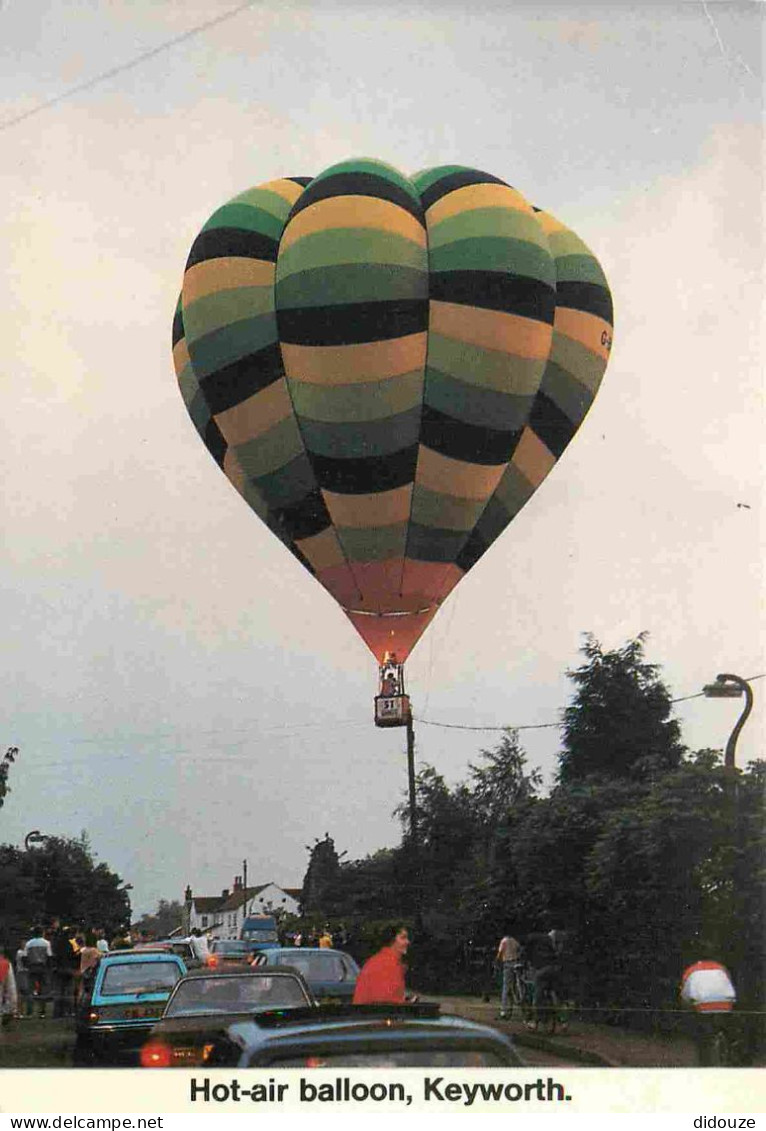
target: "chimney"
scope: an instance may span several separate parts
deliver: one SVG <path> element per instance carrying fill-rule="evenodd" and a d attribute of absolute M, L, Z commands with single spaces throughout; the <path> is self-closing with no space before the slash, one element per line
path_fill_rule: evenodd
<path fill-rule="evenodd" d="M 227 899 L 228 898 L 230 893 L 228 889 L 223 889 L 221 894 L 221 898 L 223 899 Z"/>
<path fill-rule="evenodd" d="M 237 892 L 242 890 L 242 876 L 235 876 L 234 881 L 234 891 Z"/>
<path fill-rule="evenodd" d="M 184 899 L 186 903 L 190 903 L 193 897 L 192 894 L 192 890 L 190 885 L 187 885 L 185 892 Z"/>

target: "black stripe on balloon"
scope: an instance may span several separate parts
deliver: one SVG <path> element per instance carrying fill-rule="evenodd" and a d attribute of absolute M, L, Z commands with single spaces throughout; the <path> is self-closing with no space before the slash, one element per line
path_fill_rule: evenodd
<path fill-rule="evenodd" d="M 520 430 L 498 430 L 466 423 L 446 415 L 424 404 L 421 423 L 421 441 L 426 447 L 450 458 L 485 466 L 495 466 L 508 462 L 520 436 Z"/>
<path fill-rule="evenodd" d="M 280 340 L 284 343 L 323 346 L 343 345 L 387 340 L 426 331 L 428 327 L 428 301 L 423 299 L 412 299 L 287 309 L 277 310 L 277 321 Z"/>
<path fill-rule="evenodd" d="M 278 242 L 272 238 L 261 233 L 247 229 L 221 227 L 202 231 L 197 237 L 192 246 L 186 266 L 187 270 L 194 265 L 213 259 L 230 257 L 249 258 L 276 262 L 277 256 Z"/>
<path fill-rule="evenodd" d="M 465 532 L 461 530 L 447 529 L 428 527 L 411 522 L 408 529 L 407 540 L 407 557 L 414 560 L 447 563 L 451 563 L 455 561 L 465 539 Z"/>
<path fill-rule="evenodd" d="M 571 440 L 576 430 L 576 426 L 546 394 L 538 390 L 534 400 L 529 419 L 529 425 L 550 451 L 559 458 Z"/>
<path fill-rule="evenodd" d="M 178 342 L 184 338 L 185 333 L 182 310 L 180 305 L 176 310 L 173 320 L 172 331 L 172 346 L 174 347 Z"/>
<path fill-rule="evenodd" d="M 312 182 L 292 208 L 288 220 L 316 202 L 334 197 L 347 195 L 372 197 L 390 202 L 400 207 L 414 217 L 425 227 L 423 212 L 416 198 L 394 183 L 385 178 L 372 173 L 360 172 L 343 172 Z"/>
<path fill-rule="evenodd" d="M 414 482 L 418 445 L 414 444 L 394 453 L 380 456 L 356 458 L 333 458 L 310 453 L 311 464 L 318 483 L 323 489 L 342 494 L 372 494 L 394 489 Z"/>
<path fill-rule="evenodd" d="M 316 576 L 316 571 L 314 567 L 300 550 L 299 548 L 291 544 L 288 544 L 288 548 L 296 558 L 312 576 Z"/>
<path fill-rule="evenodd" d="M 295 183 L 304 188 L 310 184 L 313 179 L 312 177 L 302 177 L 294 177 L 286 178 L 291 182 Z"/>
<path fill-rule="evenodd" d="M 222 368 L 199 381 L 200 386 L 212 414 L 217 414 L 235 406 L 254 394 L 273 383 L 284 375 L 282 356 L 278 343 L 274 343 L 261 350 L 246 356 Z"/>
<path fill-rule="evenodd" d="M 611 325 L 613 320 L 613 308 L 611 294 L 604 286 L 588 282 L 563 281 L 557 283 L 556 294 L 556 305 L 560 307 L 577 310 L 594 315 L 603 319 Z"/>
<path fill-rule="evenodd" d="M 331 526 L 331 519 L 320 491 L 316 488 L 297 503 L 281 508 L 274 508 L 269 512 L 280 535 L 294 541 L 304 539 L 315 535 Z"/>
<path fill-rule="evenodd" d="M 429 276 L 429 291 L 431 299 L 519 315 L 552 325 L 554 320 L 557 297 L 554 289 L 544 282 L 528 277 L 499 272 L 463 270 L 463 271 L 435 272 Z"/>
<path fill-rule="evenodd" d="M 215 420 L 210 419 L 205 427 L 203 439 L 208 450 L 215 460 L 219 467 L 223 467 L 224 458 L 228 447 L 227 443 Z"/>
<path fill-rule="evenodd" d="M 478 561 L 488 548 L 489 545 L 475 527 L 455 559 L 458 567 L 465 573 Z"/>
<path fill-rule="evenodd" d="M 475 528 L 482 540 L 485 546 L 491 545 L 507 526 L 510 518 L 508 510 L 493 496 L 489 500 L 478 521 Z"/>
<path fill-rule="evenodd" d="M 467 169 L 448 174 L 431 185 L 420 194 L 423 207 L 427 211 L 435 202 L 457 189 L 477 184 L 497 184 L 509 187 L 503 180 L 492 175 L 473 169 Z"/>

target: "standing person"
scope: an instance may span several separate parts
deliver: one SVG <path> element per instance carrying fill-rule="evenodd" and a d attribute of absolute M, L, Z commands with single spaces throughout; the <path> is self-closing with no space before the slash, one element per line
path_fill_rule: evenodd
<path fill-rule="evenodd" d="M 79 968 L 75 991 L 75 1006 L 77 1006 L 85 974 L 96 966 L 102 957 L 102 953 L 97 945 L 95 933 L 89 932 L 85 934 L 84 943 L 79 952 Z"/>
<path fill-rule="evenodd" d="M 680 989 L 681 1000 L 694 1011 L 694 1033 L 700 1067 L 714 1064 L 713 1049 L 716 1036 L 727 1023 L 736 1001 L 736 993 L 730 974 L 724 965 L 712 960 L 702 959 L 687 967 L 682 974 Z"/>
<path fill-rule="evenodd" d="M 509 998 L 514 976 L 513 968 L 515 963 L 519 961 L 521 950 L 521 945 L 511 934 L 502 937 L 497 948 L 496 961 L 502 964 L 502 975 L 501 1008 L 500 1015 L 501 1019 L 507 1019 L 509 1015 Z"/>
<path fill-rule="evenodd" d="M 96 945 L 99 951 L 103 954 L 109 953 L 109 944 L 106 938 L 103 928 L 98 928 L 93 931 L 96 936 Z"/>
<path fill-rule="evenodd" d="M 18 1014 L 18 995 L 13 966 L 6 952 L 0 954 L 0 1025 L 5 1026 Z"/>
<path fill-rule="evenodd" d="M 74 986 L 75 974 L 79 966 L 76 947 L 71 937 L 71 931 L 61 925 L 59 920 L 54 920 L 51 942 L 53 965 L 53 1018 L 70 1017 L 74 1011 Z"/>
<path fill-rule="evenodd" d="M 524 956 L 529 965 L 531 974 L 533 1017 L 527 1024 L 528 1029 L 536 1029 L 540 1019 L 540 1008 L 545 999 L 556 995 L 559 988 L 560 966 L 550 935 L 546 933 L 534 932 L 525 937 L 524 944 Z"/>
<path fill-rule="evenodd" d="M 325 927 L 320 936 L 318 942 L 319 947 L 324 949 L 327 948 L 332 948 L 333 944 L 333 939 L 328 927 Z"/>
<path fill-rule="evenodd" d="M 22 1016 L 22 1006 L 25 1010 L 29 994 L 29 978 L 26 963 L 26 958 L 23 945 L 16 951 L 15 962 L 15 978 L 17 990 L 19 1015 Z"/>
<path fill-rule="evenodd" d="M 405 966 L 404 961 L 410 942 L 407 928 L 399 923 L 386 928 L 381 938 L 383 944 L 380 950 L 364 964 L 357 980 L 353 998 L 353 1004 L 387 1003 L 403 1003 L 407 998 L 405 987 Z"/>
<path fill-rule="evenodd" d="M 24 958 L 29 980 L 29 991 L 27 1001 L 27 1015 L 32 1016 L 35 1000 L 39 1002 L 39 1015 L 41 1019 L 45 1017 L 47 1001 L 50 995 L 50 976 L 52 961 L 52 952 L 50 942 L 43 936 L 43 928 L 37 924 L 33 929 L 32 936 L 26 943 L 24 949 Z"/>

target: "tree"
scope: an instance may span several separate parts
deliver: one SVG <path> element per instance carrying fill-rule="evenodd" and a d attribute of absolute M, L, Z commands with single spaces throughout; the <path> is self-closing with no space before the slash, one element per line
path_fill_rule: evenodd
<path fill-rule="evenodd" d="M 0 945 L 18 945 L 36 923 L 46 924 L 55 918 L 72 927 L 101 927 L 111 934 L 128 926 L 130 919 L 130 901 L 120 877 L 104 863 L 97 863 L 85 833 L 78 839 L 46 837 L 41 846 L 24 851 L 11 845 L 0 845 L 0 889 L 2 893 L 3 913 L 0 925 Z"/>
<path fill-rule="evenodd" d="M 301 898 L 301 906 L 304 915 L 318 914 L 327 916 L 327 905 L 334 895 L 334 889 L 337 883 L 340 868 L 339 857 L 332 838 L 326 832 L 322 840 L 317 839 L 312 847 L 307 846 L 310 853 L 309 864 L 303 882 Z"/>
<path fill-rule="evenodd" d="M 679 723 L 670 717 L 672 706 L 670 694 L 658 675 L 658 666 L 644 662 L 644 633 L 617 650 L 605 651 L 592 635 L 587 634 L 581 650 L 587 663 L 567 673 L 577 688 L 574 700 L 564 711 L 563 748 L 559 755 L 559 781 L 565 784 L 583 780 L 591 776 L 648 778 L 679 766 L 684 754 Z"/>
<path fill-rule="evenodd" d="M 167 938 L 183 923 L 184 907 L 180 902 L 160 899 L 154 914 L 144 914 L 134 925 L 136 930 L 157 938 Z"/>
<path fill-rule="evenodd" d="M 0 807 L 3 806 L 5 798 L 11 791 L 7 783 L 10 767 L 14 762 L 19 753 L 18 747 L 14 746 L 9 746 L 0 763 Z"/>

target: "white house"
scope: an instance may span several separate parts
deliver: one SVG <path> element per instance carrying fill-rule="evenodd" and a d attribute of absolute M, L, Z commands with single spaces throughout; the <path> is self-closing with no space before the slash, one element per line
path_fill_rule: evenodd
<path fill-rule="evenodd" d="M 300 889 L 284 889 L 272 882 L 244 889 L 242 876 L 235 876 L 233 890 L 224 889 L 219 897 L 195 896 L 189 886 L 185 893 L 185 928 L 189 933 L 197 929 L 211 939 L 238 939 L 246 915 L 273 914 L 278 918 L 284 914 L 300 914 Z"/>

